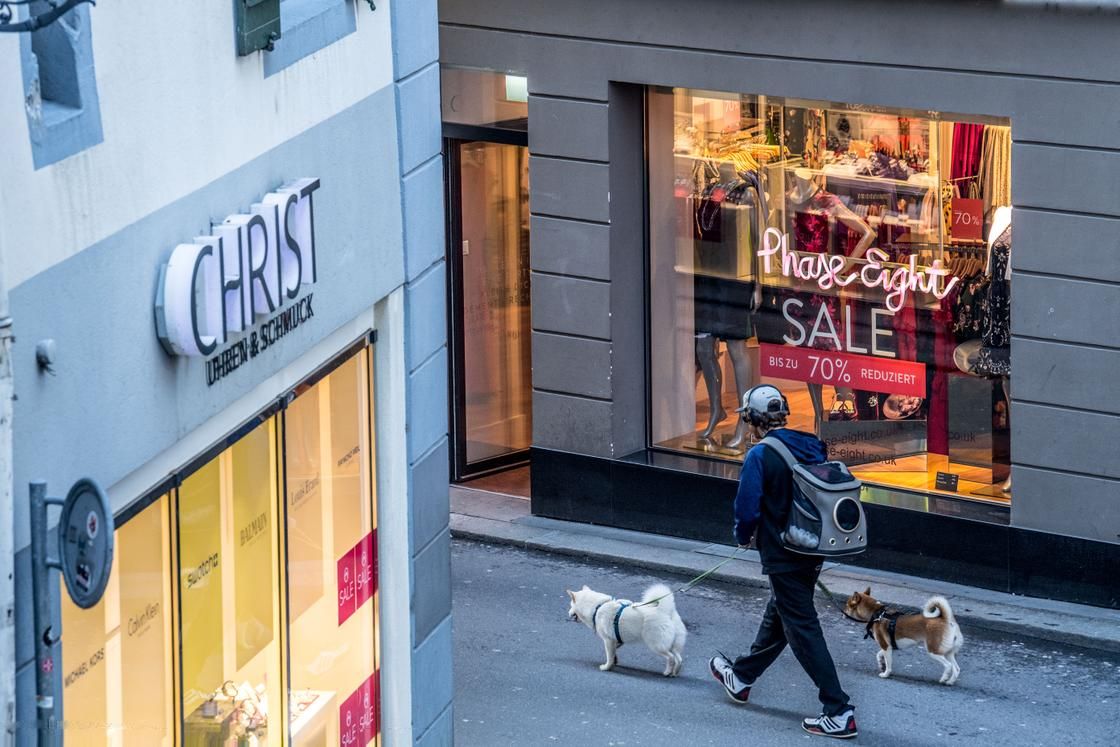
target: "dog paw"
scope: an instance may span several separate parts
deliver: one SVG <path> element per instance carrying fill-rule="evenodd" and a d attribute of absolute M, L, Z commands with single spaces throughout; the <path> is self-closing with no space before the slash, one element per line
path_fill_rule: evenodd
<path fill-rule="evenodd" d="M 609 662 L 603 664 L 599 666 L 600 671 L 609 671 L 613 668 L 614 664 L 613 662 Z"/>
<path fill-rule="evenodd" d="M 891 676 L 891 672 L 887 671 L 881 671 L 878 676 L 885 679 L 890 677 Z"/>

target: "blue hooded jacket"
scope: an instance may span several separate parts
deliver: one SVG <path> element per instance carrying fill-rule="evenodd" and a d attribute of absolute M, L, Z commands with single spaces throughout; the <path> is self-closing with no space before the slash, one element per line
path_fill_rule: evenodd
<path fill-rule="evenodd" d="M 747 545 L 758 529 L 757 543 L 765 574 L 793 570 L 809 563 L 817 563 L 820 559 L 784 550 L 779 536 L 785 526 L 792 498 L 792 473 L 782 457 L 773 448 L 757 443 L 748 453 L 744 461 L 734 505 L 734 534 L 738 544 Z M 767 435 L 782 441 L 799 461 L 806 464 L 817 464 L 827 460 L 827 446 L 813 434 L 782 428 L 770 431 Z"/>

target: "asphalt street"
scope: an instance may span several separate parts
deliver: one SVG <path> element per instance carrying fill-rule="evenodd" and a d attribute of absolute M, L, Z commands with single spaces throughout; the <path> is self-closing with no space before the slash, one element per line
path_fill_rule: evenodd
<path fill-rule="evenodd" d="M 687 579 L 498 546 L 455 540 L 452 547 L 456 743 L 460 745 L 712 745 L 829 743 L 801 732 L 799 719 L 819 712 L 815 689 L 788 649 L 754 687 L 749 705 L 733 705 L 707 671 L 707 660 L 718 648 L 731 656 L 749 647 L 766 601 L 765 590 L 716 583 L 706 584 L 677 597 L 677 607 L 689 631 L 682 674 L 676 680 L 661 677 L 661 660 L 638 643 L 622 647 L 615 671 L 602 673 L 603 645 L 586 626 L 568 621 L 566 588 L 590 587 L 622 598 L 637 599 L 648 585 L 662 581 L 676 588 Z M 963 672 L 953 688 L 936 683 L 942 669 L 919 648 L 896 652 L 894 677 L 886 681 L 877 676 L 874 642 L 863 639 L 863 626 L 845 619 L 821 597 L 817 605 L 842 683 L 856 707 L 860 744 L 1116 745 L 1117 716 L 1120 712 L 1120 656 L 964 627 L 965 644 L 958 658 Z"/>

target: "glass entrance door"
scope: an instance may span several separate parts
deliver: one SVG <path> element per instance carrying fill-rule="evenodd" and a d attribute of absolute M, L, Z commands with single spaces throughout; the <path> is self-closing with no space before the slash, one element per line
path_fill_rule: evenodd
<path fill-rule="evenodd" d="M 458 480 L 526 461 L 532 434 L 532 418 L 528 176 L 528 151 L 524 143 L 448 140 L 450 309 L 452 322 L 452 423 L 454 442 L 454 479 Z"/>

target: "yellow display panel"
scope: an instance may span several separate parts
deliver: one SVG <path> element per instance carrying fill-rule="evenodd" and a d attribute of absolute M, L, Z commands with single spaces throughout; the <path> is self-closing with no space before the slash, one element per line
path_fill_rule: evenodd
<path fill-rule="evenodd" d="M 185 480 L 179 494 L 183 744 L 202 745 L 244 742 L 260 745 L 283 744 L 283 678 L 279 632 L 281 607 L 277 571 L 280 560 L 277 527 L 279 485 L 276 438 L 277 423 L 275 417 L 261 424 Z"/>
<path fill-rule="evenodd" d="M 172 681 L 171 612 L 168 500 L 164 495 L 116 531 L 114 562 L 105 596 L 92 608 L 83 611 L 71 602 L 64 585 L 60 584 L 62 628 L 63 722 L 66 744 L 142 746 L 171 744 Z"/>
<path fill-rule="evenodd" d="M 323 591 L 306 609 L 293 604 L 290 616 L 290 711 L 292 744 L 299 745 L 335 744 L 364 745 L 377 742 L 379 729 L 376 645 L 376 542 L 370 425 L 370 364 L 366 350 L 344 363 L 293 402 L 285 413 L 285 455 L 289 468 L 288 501 L 289 595 L 292 600 L 309 598 L 321 582 Z M 301 476 L 294 480 L 290 465 L 301 465 L 302 474 L 323 476 L 317 488 L 319 516 L 305 516 L 309 508 L 295 505 L 310 479 Z M 317 572 L 295 565 L 313 562 L 318 564 Z"/>
<path fill-rule="evenodd" d="M 221 500 L 219 459 L 214 459 L 184 480 L 178 494 L 180 619 L 182 660 L 182 697 L 184 714 L 192 714 L 201 707 L 222 684 L 224 651 L 223 558 L 221 535 Z"/>

